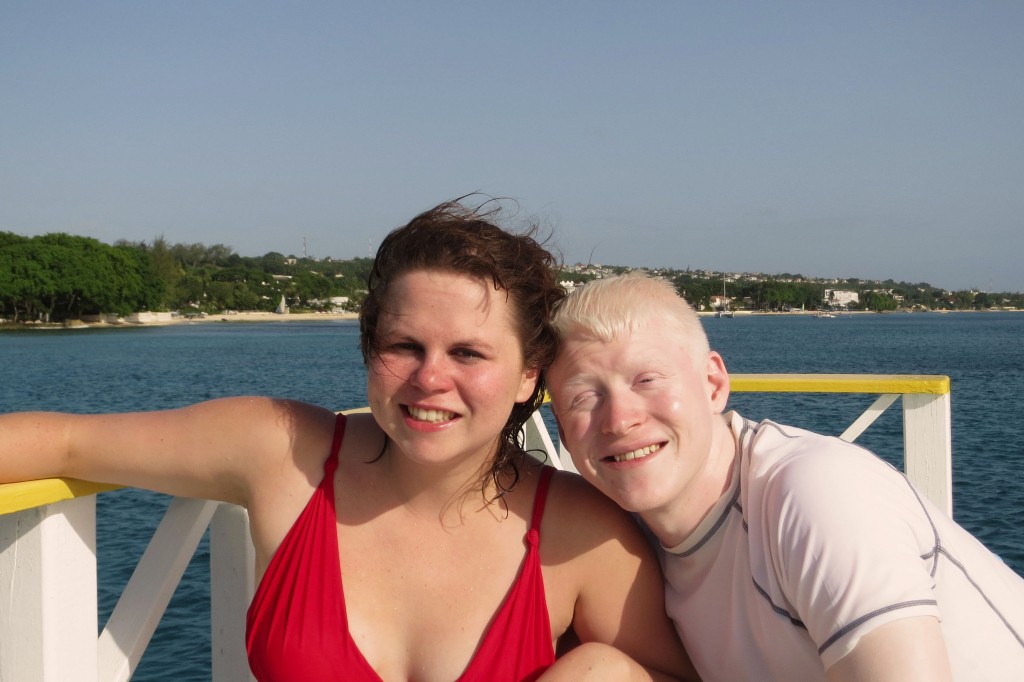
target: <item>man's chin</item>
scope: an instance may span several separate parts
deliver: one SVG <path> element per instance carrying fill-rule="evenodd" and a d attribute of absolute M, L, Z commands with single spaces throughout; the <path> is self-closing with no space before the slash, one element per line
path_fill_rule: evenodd
<path fill-rule="evenodd" d="M 637 491 L 607 490 L 602 488 L 602 492 L 624 510 L 633 513 L 643 513 L 651 509 L 651 495 Z"/>

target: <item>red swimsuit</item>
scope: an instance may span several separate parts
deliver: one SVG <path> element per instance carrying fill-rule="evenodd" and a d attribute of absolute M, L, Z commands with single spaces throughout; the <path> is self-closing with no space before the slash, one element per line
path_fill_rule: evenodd
<path fill-rule="evenodd" d="M 339 414 L 330 456 L 324 464 L 324 478 L 272 558 L 248 611 L 246 641 L 250 667 L 260 682 L 349 680 L 378 682 L 382 680 L 366 661 L 349 632 L 341 577 L 333 481 L 345 424 L 345 418 Z M 552 469 L 545 467 L 537 490 L 530 529 L 525 538 L 527 549 L 520 574 L 459 681 L 467 682 L 487 680 L 493 682 L 534 680 L 555 660 L 538 550 L 540 526 Z"/>

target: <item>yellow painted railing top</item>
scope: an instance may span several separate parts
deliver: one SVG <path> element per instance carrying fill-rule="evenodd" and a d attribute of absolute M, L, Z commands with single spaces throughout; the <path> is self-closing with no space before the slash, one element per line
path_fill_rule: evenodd
<path fill-rule="evenodd" d="M 851 393 L 898 394 L 926 394 L 941 395 L 950 393 L 950 378 L 942 375 L 883 375 L 861 374 L 730 374 L 731 390 L 735 392 Z"/>
<path fill-rule="evenodd" d="M 0 485 L 0 515 L 12 513 L 74 498 L 117 489 L 119 486 L 95 483 L 73 479 L 47 479 Z"/>

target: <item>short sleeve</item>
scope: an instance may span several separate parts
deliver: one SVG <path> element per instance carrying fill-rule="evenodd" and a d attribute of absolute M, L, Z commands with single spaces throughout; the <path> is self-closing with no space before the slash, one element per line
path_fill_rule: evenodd
<path fill-rule="evenodd" d="M 844 444 L 821 451 L 813 447 L 801 448 L 776 469 L 765 486 L 763 524 L 771 565 L 787 602 L 815 642 L 826 669 L 852 650 L 859 639 L 878 626 L 902 618 L 923 615 L 939 616 L 935 598 L 933 577 L 935 534 L 912 487 L 900 473 L 871 454 L 855 446 Z"/>

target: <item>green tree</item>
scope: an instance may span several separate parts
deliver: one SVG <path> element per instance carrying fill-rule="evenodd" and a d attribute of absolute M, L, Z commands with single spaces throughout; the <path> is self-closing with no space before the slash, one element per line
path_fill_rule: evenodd
<path fill-rule="evenodd" d="M 0 297 L 4 310 L 4 315 L 16 322 L 34 320 L 45 313 L 46 302 L 56 289 L 54 272 L 36 245 L 27 240 L 19 243 L 0 248 Z"/>
<path fill-rule="evenodd" d="M 143 242 L 136 243 L 120 241 L 115 243 L 115 249 L 123 253 L 125 257 L 131 260 L 133 269 L 138 272 L 141 279 L 141 292 L 134 304 L 134 311 L 168 311 L 167 303 L 168 293 L 177 275 L 167 279 L 157 271 L 158 262 L 153 249 Z"/>
<path fill-rule="evenodd" d="M 6 248 L 15 246 L 29 241 L 29 238 L 9 232 L 0 231 L 0 253 Z"/>
<path fill-rule="evenodd" d="M 292 283 L 294 294 L 303 306 L 309 306 L 312 301 L 324 301 L 330 297 L 332 289 L 331 282 L 321 274 L 308 271 L 298 273 L 293 279 Z"/>
<path fill-rule="evenodd" d="M 142 261 L 125 249 L 116 249 L 94 239 L 59 233 L 54 233 L 28 239 L 13 239 L 5 237 L 0 252 L 0 300 L 5 311 L 13 312 L 15 319 L 33 319 L 60 320 L 79 316 L 84 313 L 107 312 L 124 314 L 138 308 L 145 298 L 141 271 Z"/>
<path fill-rule="evenodd" d="M 48 311 L 58 319 L 65 319 L 87 313 L 113 313 L 124 315 L 140 308 L 144 298 L 143 278 L 139 270 L 139 261 L 123 250 L 116 249 L 91 238 L 55 233 L 36 238 L 32 240 L 55 274 L 55 290 L 46 302 Z"/>
<path fill-rule="evenodd" d="M 865 310 L 880 312 L 895 310 L 898 306 L 898 303 L 892 295 L 882 292 L 872 290 L 864 293 L 862 304 Z"/>
<path fill-rule="evenodd" d="M 974 307 L 976 296 L 975 292 L 962 290 L 954 292 L 953 299 L 953 303 L 957 310 L 961 310 L 970 309 Z"/>
<path fill-rule="evenodd" d="M 269 252 L 261 258 L 261 264 L 264 271 L 272 275 L 282 275 L 287 274 L 287 268 L 285 256 L 277 252 Z"/>

